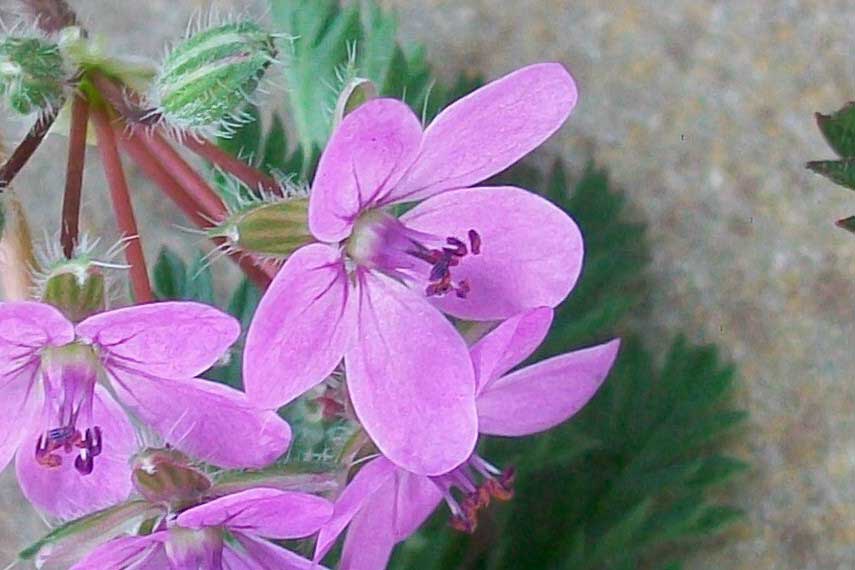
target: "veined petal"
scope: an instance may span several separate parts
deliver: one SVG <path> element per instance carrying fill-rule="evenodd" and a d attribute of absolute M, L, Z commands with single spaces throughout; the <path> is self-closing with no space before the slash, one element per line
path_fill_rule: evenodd
<path fill-rule="evenodd" d="M 221 384 L 201 379 L 184 380 L 159 378 L 113 365 L 107 369 L 119 397 L 125 405 L 132 409 L 135 415 L 159 434 L 169 444 L 197 459 L 225 468 L 263 468 L 278 459 L 287 449 L 291 437 L 290 426 L 274 412 L 259 409 L 240 392 Z"/>
<path fill-rule="evenodd" d="M 546 430 L 568 419 L 581 409 L 594 395 L 604 381 L 616 358 L 620 342 L 616 339 L 604 344 L 554 357 L 517 371 L 493 382 L 478 396 L 477 401 L 481 433 L 504 436 L 522 436 Z"/>
<path fill-rule="evenodd" d="M 350 524 L 343 547 L 339 570 L 381 570 L 386 568 L 394 548 L 397 542 L 395 534 L 395 500 L 394 489 L 390 489 L 391 493 L 376 493 L 355 516 Z"/>
<path fill-rule="evenodd" d="M 369 502 L 373 496 L 388 486 L 391 495 L 395 474 L 398 468 L 386 459 L 382 457 L 371 461 L 364 465 L 335 501 L 333 516 L 321 529 L 317 540 L 314 558 L 318 562 L 329 552 L 338 537 L 344 530 L 359 510 Z"/>
<path fill-rule="evenodd" d="M 41 406 L 42 398 L 35 384 L 35 380 L 39 365 L 37 361 L 31 361 L 16 369 L 0 375 L 0 472 L 7 466 L 26 435 L 26 430 L 22 427 L 31 425 Z M 32 453 L 34 448 L 24 451 Z"/>
<path fill-rule="evenodd" d="M 375 99 L 362 105 L 347 116 L 333 134 L 320 160 L 312 188 L 309 209 L 309 229 L 317 239 L 327 242 L 337 242 L 347 237 L 358 214 L 363 210 L 377 205 L 379 200 L 395 186 L 417 155 L 422 137 L 421 123 L 405 103 L 391 99 Z"/>
<path fill-rule="evenodd" d="M 236 532 L 234 536 L 243 548 L 244 552 L 240 553 L 228 546 L 224 550 L 224 560 L 228 563 L 227 570 L 327 570 L 326 568 L 302 557 L 295 553 L 266 541 L 254 537 L 246 533 Z"/>
<path fill-rule="evenodd" d="M 432 298 L 433 302 L 446 313 L 468 320 L 496 320 L 508 318 L 528 309 L 543 306 L 554 307 L 567 296 L 579 277 L 583 258 L 583 244 L 581 232 L 571 218 L 547 200 L 530 192 L 514 187 L 482 187 L 446 192 L 422 203 L 400 218 L 407 227 L 434 235 L 466 236 L 469 229 L 477 230 L 481 241 L 480 254 L 467 256 L 451 271 L 456 281 L 467 280 L 470 290 L 465 299 L 450 295 Z"/>
<path fill-rule="evenodd" d="M 520 69 L 479 89 L 451 105 L 438 115 L 425 132 L 421 151 L 412 169 L 387 200 L 406 201 L 423 199 L 446 190 L 467 187 L 482 181 L 504 170 L 541 144 L 562 125 L 576 104 L 577 92 L 574 80 L 563 66 L 557 63 L 541 63 Z"/>
<path fill-rule="evenodd" d="M 167 533 L 163 531 L 146 536 L 130 536 L 118 538 L 105 543 L 95 549 L 70 569 L 73 570 L 95 570 L 137 568 L 155 569 L 152 559 L 159 553 L 164 566 L 158 567 L 163 570 L 169 567 L 163 549 L 163 543 L 166 539 Z M 136 566 L 144 561 L 146 565 Z"/>
<path fill-rule="evenodd" d="M 103 387 L 96 385 L 93 404 L 93 423 L 102 429 L 102 452 L 95 458 L 93 471 L 87 475 L 81 475 L 74 467 L 74 453 L 64 455 L 62 464 L 54 468 L 48 468 L 39 464 L 36 460 L 34 452 L 43 427 L 38 420 L 32 421 L 22 449 L 16 456 L 17 478 L 24 494 L 31 503 L 41 510 L 62 519 L 72 519 L 113 505 L 127 499 L 132 489 L 129 459 L 138 449 L 136 435 L 124 412 Z"/>
<path fill-rule="evenodd" d="M 334 505 L 325 499 L 310 494 L 277 490 L 269 488 L 256 488 L 226 496 L 185 511 L 177 517 L 177 524 L 185 528 L 195 529 L 220 526 L 268 538 L 279 539 L 303 538 L 314 533 L 330 519 Z"/>
<path fill-rule="evenodd" d="M 248 333 L 243 367 L 245 388 L 249 398 L 259 406 L 274 409 L 286 404 L 326 378 L 335 368 L 343 357 L 352 327 L 349 305 L 350 287 L 341 254 L 332 246 L 313 244 L 301 248 L 290 257 L 273 281 L 262 299 Z"/>
<path fill-rule="evenodd" d="M 475 371 L 479 393 L 491 382 L 501 376 L 533 354 L 545 337 L 552 322 L 553 310 L 548 307 L 540 307 L 517 315 L 506 320 L 471 347 L 470 352 Z"/>
<path fill-rule="evenodd" d="M 42 348 L 49 346 L 61 346 L 74 340 L 74 326 L 54 307 L 45 303 L 29 302 L 0 302 L 0 376 L 20 367 L 25 360 L 33 357 Z"/>
<path fill-rule="evenodd" d="M 211 306 L 193 302 L 161 302 L 129 307 L 98 314 L 87 319 L 77 326 L 77 332 L 80 337 L 99 346 L 109 360 L 120 360 L 123 366 L 140 370 L 152 375 L 171 378 L 190 378 L 200 374 L 215 364 L 240 334 L 240 325 L 234 318 Z"/>
<path fill-rule="evenodd" d="M 437 487 L 429 478 L 399 469 L 396 474 L 395 538 L 399 542 L 403 541 L 416 532 L 419 528 L 443 500 L 442 494 Z"/>
<path fill-rule="evenodd" d="M 474 404 L 474 375 L 466 344 L 454 327 L 421 296 L 386 276 L 364 272 L 359 274 L 357 329 L 353 345 L 345 355 L 349 392 L 356 413 L 369 435 L 386 457 L 398 465 L 416 473 L 430 475 L 447 472 L 462 463 L 473 451 L 478 436 Z"/>

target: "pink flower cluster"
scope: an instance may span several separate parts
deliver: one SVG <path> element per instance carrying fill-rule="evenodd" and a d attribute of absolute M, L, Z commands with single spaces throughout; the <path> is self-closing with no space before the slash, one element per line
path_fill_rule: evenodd
<path fill-rule="evenodd" d="M 375 450 L 333 502 L 315 495 L 261 486 L 192 502 L 162 516 L 148 534 L 109 539 L 76 562 L 74 568 L 270 569 L 316 567 L 348 526 L 340 567 L 344 570 L 384 569 L 394 546 L 412 534 L 443 500 L 448 504 L 455 528 L 473 531 L 481 508 L 511 496 L 514 471 L 493 466 L 476 452 L 479 434 L 514 438 L 545 430 L 571 417 L 593 397 L 617 357 L 618 340 L 518 368 L 546 337 L 555 307 L 570 293 L 582 268 L 583 246 L 580 230 L 566 214 L 536 194 L 511 186 L 478 186 L 541 144 L 560 127 L 577 102 L 576 84 L 561 65 L 548 63 L 523 68 L 450 105 L 426 129 L 406 105 L 393 99 L 373 99 L 343 118 L 322 156 L 310 195 L 309 227 L 316 241 L 290 256 L 265 294 L 249 330 L 244 357 L 245 393 L 199 378 L 222 357 L 241 332 L 237 321 L 213 308 L 189 302 L 154 303 L 104 312 L 74 325 L 49 304 L 0 303 L 0 468 L 14 458 L 21 487 L 34 506 L 65 520 L 127 500 L 134 492 L 130 458 L 153 439 L 204 464 L 228 469 L 271 466 L 288 449 L 290 428 L 275 412 L 343 369 L 348 405 Z M 314 562 L 267 541 L 312 536 L 318 533 Z M 489 323 L 486 336 L 469 346 L 449 318 Z M 402 216 L 394 215 L 397 204 L 413 205 Z"/>

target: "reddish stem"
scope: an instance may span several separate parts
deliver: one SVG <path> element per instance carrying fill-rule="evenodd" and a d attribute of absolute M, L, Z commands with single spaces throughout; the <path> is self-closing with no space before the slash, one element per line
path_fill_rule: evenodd
<path fill-rule="evenodd" d="M 278 183 L 271 177 L 266 175 L 227 152 L 215 144 L 203 138 L 188 134 L 180 138 L 183 144 L 195 153 L 233 175 L 254 190 L 260 188 L 266 191 L 281 194 L 282 190 Z"/>
<path fill-rule="evenodd" d="M 200 212 L 196 202 L 151 153 L 143 139 L 148 137 L 139 131 L 127 131 L 120 141 L 123 147 L 149 178 L 157 184 L 171 200 L 176 203 L 192 222 L 200 228 L 207 228 L 210 224 Z M 272 272 L 267 268 L 257 265 L 251 258 L 235 253 L 230 253 L 231 259 L 238 264 L 247 276 L 262 290 L 266 289 L 271 280 Z M 222 238 L 211 238 L 217 246 L 222 246 L 226 241 Z"/>
<path fill-rule="evenodd" d="M 96 131 L 106 178 L 109 186 L 114 211 L 120 231 L 127 240 L 125 253 L 130 269 L 131 282 L 136 301 L 142 303 L 153 301 L 154 299 L 148 277 L 147 269 L 131 201 L 128 187 L 117 146 L 114 132 L 109 117 L 104 109 L 96 107 L 91 110 Z"/>
<path fill-rule="evenodd" d="M 69 138 L 69 149 L 66 176 L 66 182 L 62 208 L 61 241 L 65 258 L 72 259 L 74 248 L 78 241 L 80 208 L 86 148 L 87 129 L 89 113 L 88 101 L 82 96 L 75 95 L 72 105 L 72 114 Z"/>
<path fill-rule="evenodd" d="M 14 178 L 28 161 L 44 139 L 55 120 L 58 114 L 61 104 L 54 109 L 40 115 L 36 122 L 9 158 L 0 169 L 0 194 L 6 189 Z"/>
<path fill-rule="evenodd" d="M 148 136 L 140 139 L 145 143 L 148 149 L 171 175 L 197 203 L 204 214 L 214 220 L 219 221 L 225 216 L 226 209 L 221 199 L 202 177 L 183 159 L 159 133 L 153 132 Z"/>

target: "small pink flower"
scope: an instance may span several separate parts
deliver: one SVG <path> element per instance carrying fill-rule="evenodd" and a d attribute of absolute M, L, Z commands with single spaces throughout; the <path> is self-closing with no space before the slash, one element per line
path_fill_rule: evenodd
<path fill-rule="evenodd" d="M 39 302 L 0 303 L 0 470 L 16 455 L 17 477 L 27 497 L 38 507 L 60 518 L 76 517 L 125 499 L 131 490 L 129 459 L 138 448 L 137 436 L 127 414 L 153 429 L 161 438 L 198 459 L 226 468 L 263 467 L 282 455 L 291 439 L 289 426 L 272 412 L 258 410 L 241 392 L 196 378 L 221 357 L 241 332 L 236 320 L 211 307 L 194 303 L 155 303 L 104 312 L 74 326 L 56 308 Z"/>
<path fill-rule="evenodd" d="M 511 187 L 469 187 L 505 169 L 547 139 L 559 128 L 577 102 L 575 83 L 562 65 L 550 63 L 529 66 L 487 85 L 444 110 L 426 130 L 405 103 L 390 99 L 372 99 L 347 116 L 335 131 L 319 163 L 310 198 L 308 227 L 320 243 L 304 246 L 287 261 L 267 291 L 249 331 L 243 373 L 249 397 L 269 408 L 285 405 L 327 377 L 344 357 L 350 398 L 361 423 L 385 455 L 403 467 L 426 475 L 444 473 L 469 457 L 477 439 L 474 377 L 464 341 L 438 309 L 464 319 L 499 320 L 535 306 L 554 306 L 566 297 L 579 275 L 582 261 L 582 236 L 573 221 L 559 209 L 531 192 Z M 398 219 L 385 210 L 391 205 L 419 200 L 425 201 Z"/>
<path fill-rule="evenodd" d="M 320 559 L 327 553 L 340 533 L 349 525 L 340 570 L 376 570 L 384 568 L 395 545 L 412 534 L 444 499 L 452 511 L 452 525 L 461 530 L 472 531 L 477 523 L 478 512 L 493 500 L 507 500 L 512 496 L 513 471 L 495 468 L 476 453 L 460 466 L 442 475 L 428 477 L 402 469 L 383 457 L 371 461 L 362 468 L 337 500 L 333 517 L 319 534 L 315 558 Z M 531 355 L 546 335 L 552 320 L 552 309 L 539 308 L 507 320 L 470 349 L 478 380 L 477 407 L 481 434 L 517 437 L 546 430 L 570 418 L 592 398 L 606 377 L 617 355 L 619 340 L 558 356 L 512 372 L 507 372 Z"/>
<path fill-rule="evenodd" d="M 298 555 L 264 540 L 269 539 L 280 540 L 302 538 L 312 535 L 329 519 L 333 508 L 329 501 L 312 495 L 267 488 L 256 488 L 226 496 L 184 511 L 171 522 L 165 522 L 151 535 L 119 538 L 103 544 L 73 566 L 71 570 L 100 570 L 116 568 L 133 568 L 137 570 L 262 570 L 297 570 L 324 569 Z"/>

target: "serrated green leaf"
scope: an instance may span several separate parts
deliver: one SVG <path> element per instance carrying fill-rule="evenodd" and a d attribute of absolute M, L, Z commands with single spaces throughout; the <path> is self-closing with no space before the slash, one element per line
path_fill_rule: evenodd
<path fill-rule="evenodd" d="M 279 171 L 286 172 L 289 155 L 288 141 L 284 125 L 278 114 L 274 114 L 271 125 L 268 131 L 265 139 L 263 157 L 260 164 L 263 170 L 268 173 Z"/>
<path fill-rule="evenodd" d="M 180 299 L 184 298 L 184 287 L 186 279 L 186 265 L 183 260 L 170 250 L 164 247 L 160 252 L 157 260 L 153 269 L 153 283 L 154 292 L 159 299 Z"/>
<path fill-rule="evenodd" d="M 188 268 L 183 297 L 185 299 L 213 305 L 215 301 L 214 296 L 214 290 L 213 277 L 209 261 L 198 253 Z"/>
<path fill-rule="evenodd" d="M 815 172 L 824 176 L 832 181 L 849 189 L 855 190 L 855 159 L 844 159 L 838 160 L 813 161 L 806 164 L 807 168 Z"/>
<path fill-rule="evenodd" d="M 836 153 L 843 158 L 855 157 L 855 102 L 850 102 L 841 109 L 830 115 L 816 114 L 817 123 L 826 140 Z"/>

